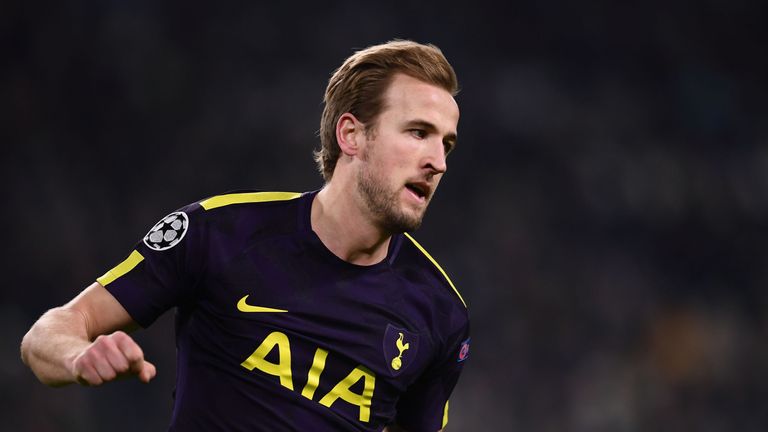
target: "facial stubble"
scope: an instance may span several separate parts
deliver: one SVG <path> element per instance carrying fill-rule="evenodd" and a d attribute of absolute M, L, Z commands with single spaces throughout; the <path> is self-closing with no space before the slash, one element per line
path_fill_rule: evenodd
<path fill-rule="evenodd" d="M 414 231 L 420 227 L 425 211 L 415 214 L 409 214 L 400 207 L 399 189 L 392 189 L 388 186 L 386 177 L 378 170 L 378 166 L 372 157 L 376 146 L 372 140 L 367 140 L 367 148 L 361 159 L 366 163 L 359 168 L 357 175 L 357 189 L 371 215 L 382 228 L 391 233 L 409 232 Z"/>

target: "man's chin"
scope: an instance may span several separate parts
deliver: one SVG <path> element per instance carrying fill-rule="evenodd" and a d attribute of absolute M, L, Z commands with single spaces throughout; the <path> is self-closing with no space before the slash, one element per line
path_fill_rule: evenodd
<path fill-rule="evenodd" d="M 387 230 L 393 233 L 411 232 L 416 230 L 421 226 L 424 214 L 424 210 L 418 210 L 412 209 L 402 210 L 396 214 L 389 214 L 384 223 Z"/>

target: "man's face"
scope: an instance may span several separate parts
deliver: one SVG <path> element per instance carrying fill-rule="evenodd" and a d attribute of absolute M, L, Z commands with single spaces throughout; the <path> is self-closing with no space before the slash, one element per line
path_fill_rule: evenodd
<path fill-rule="evenodd" d="M 361 164 L 357 172 L 357 190 L 377 225 L 391 232 L 413 231 L 419 227 L 429 202 L 446 170 L 446 155 L 455 145 L 459 112 L 458 106 L 450 93 L 443 89 L 403 74 L 396 74 L 385 94 L 383 111 L 379 115 L 372 133 L 368 133 L 361 154 Z"/>

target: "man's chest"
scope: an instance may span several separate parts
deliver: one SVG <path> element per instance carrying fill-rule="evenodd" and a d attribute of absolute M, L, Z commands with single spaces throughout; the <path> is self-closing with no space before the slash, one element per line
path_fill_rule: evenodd
<path fill-rule="evenodd" d="M 387 266 L 366 269 L 336 265 L 297 244 L 271 243 L 267 242 L 253 247 L 211 269 L 201 287 L 201 293 L 188 334 L 194 335 L 194 348 L 256 387 L 277 386 L 366 424 L 375 416 L 385 417 L 391 414 L 399 396 L 425 369 L 433 357 L 434 345 L 426 326 L 425 305 L 413 304 L 408 294 L 410 287 Z"/>

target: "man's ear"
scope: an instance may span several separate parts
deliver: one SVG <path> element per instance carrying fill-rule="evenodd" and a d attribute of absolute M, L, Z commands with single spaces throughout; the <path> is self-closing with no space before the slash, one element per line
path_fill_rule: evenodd
<path fill-rule="evenodd" d="M 359 149 L 360 140 L 365 137 L 364 125 L 356 119 L 354 115 L 350 113 L 343 113 L 337 122 L 336 129 L 336 138 L 342 154 L 349 156 L 353 156 L 357 154 Z"/>

